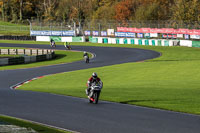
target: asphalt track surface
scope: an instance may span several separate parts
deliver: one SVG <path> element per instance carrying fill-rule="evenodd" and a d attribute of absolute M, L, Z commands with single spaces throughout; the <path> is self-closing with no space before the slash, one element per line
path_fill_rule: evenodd
<path fill-rule="evenodd" d="M 45 124 L 56 127 L 84 133 L 200 133 L 200 116 L 155 109 L 122 104 L 103 101 L 99 101 L 99 104 L 89 104 L 87 99 L 78 98 L 67 96 L 63 96 L 45 93 L 16 90 L 11 90 L 10 87 L 22 81 L 36 77 L 51 74 L 70 71 L 117 64 L 140 61 L 153 58 L 160 56 L 157 52 L 146 50 L 130 48 L 93 47 L 72 46 L 72 50 L 88 51 L 96 54 L 96 58 L 92 59 L 90 64 L 86 64 L 82 61 L 78 61 L 73 63 L 50 66 L 26 69 L 10 70 L 0 71 L 0 114 L 11 116 Z M 40 48 L 49 48 L 49 45 L 38 45 L 6 44 L 0 44 L 0 46 L 15 47 Z M 57 49 L 64 49 L 64 46 L 57 46 Z M 83 92 L 84 94 L 84 87 Z"/>

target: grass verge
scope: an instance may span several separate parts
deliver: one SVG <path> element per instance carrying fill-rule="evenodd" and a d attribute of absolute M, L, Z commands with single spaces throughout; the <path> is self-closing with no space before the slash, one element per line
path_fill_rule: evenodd
<path fill-rule="evenodd" d="M 0 121 L 6 123 L 18 126 L 27 128 L 31 128 L 38 132 L 39 133 L 70 133 L 67 131 L 62 130 L 49 127 L 38 124 L 31 122 L 30 122 L 23 120 L 11 117 L 5 116 L 1 116 L 0 114 Z"/>
<path fill-rule="evenodd" d="M 29 68 L 36 67 L 44 66 L 53 65 L 57 64 L 68 63 L 76 61 L 82 60 L 82 57 L 83 53 L 81 52 L 64 51 L 55 51 L 56 55 L 56 58 L 51 60 L 38 62 L 26 64 L 13 65 L 5 66 L 0 66 L 0 70 L 4 70 L 17 69 Z"/>
<path fill-rule="evenodd" d="M 39 91 L 50 93 L 54 93 L 64 95 L 68 95 L 78 97 L 86 97 L 84 92 L 85 86 L 87 79 L 91 76 L 92 72 L 97 72 L 102 79 L 104 83 L 104 87 L 100 99 L 103 100 L 127 104 L 131 104 L 135 105 L 151 107 L 175 111 L 196 114 L 200 114 L 200 68 L 199 70 L 200 62 L 200 49 L 196 48 L 180 47 L 160 47 L 144 46 L 122 45 L 116 45 L 114 46 L 122 47 L 126 46 L 128 47 L 148 49 L 155 50 L 162 53 L 162 57 L 138 63 L 129 63 L 117 65 L 95 68 L 64 73 L 48 76 L 25 85 L 19 88 L 25 90 Z M 99 45 L 98 43 L 93 45 Z M 65 79 L 64 81 L 61 79 Z M 106 44 L 112 46 L 112 45 Z"/>

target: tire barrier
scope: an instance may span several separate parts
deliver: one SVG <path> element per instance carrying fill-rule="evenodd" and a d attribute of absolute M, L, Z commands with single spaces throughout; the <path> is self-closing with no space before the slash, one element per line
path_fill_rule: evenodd
<path fill-rule="evenodd" d="M 133 44 L 138 45 L 155 46 L 178 46 L 195 47 L 200 47 L 200 41 L 185 40 L 175 39 L 149 39 L 133 38 L 116 38 L 106 37 L 108 38 L 102 37 L 90 37 L 89 42 L 93 43 L 97 43 L 112 44 Z"/>
<path fill-rule="evenodd" d="M 0 36 L 0 40 L 25 40 L 36 41 L 36 37 L 34 36 Z"/>
<path fill-rule="evenodd" d="M 55 52 L 52 50 L 46 50 L 30 49 L 0 49 L 0 54 L 9 55 L 21 55 L 20 57 L 6 58 L 7 57 L 0 59 L 0 66 L 8 65 L 12 65 L 28 63 L 43 61 L 48 60 L 55 58 Z"/>

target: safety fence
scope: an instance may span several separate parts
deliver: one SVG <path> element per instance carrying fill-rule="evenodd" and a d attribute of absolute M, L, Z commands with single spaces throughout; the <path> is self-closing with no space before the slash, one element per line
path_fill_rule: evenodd
<path fill-rule="evenodd" d="M 31 49 L 0 49 L 0 54 L 5 55 L 21 55 L 18 57 L 5 57 L 1 59 L 0 60 L 0 66 L 5 65 L 11 65 L 27 63 L 37 62 L 42 61 L 49 60 L 55 58 L 55 52 L 52 50 L 47 50 Z"/>

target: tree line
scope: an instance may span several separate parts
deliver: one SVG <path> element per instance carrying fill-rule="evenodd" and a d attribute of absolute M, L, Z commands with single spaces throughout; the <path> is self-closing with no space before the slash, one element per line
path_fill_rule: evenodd
<path fill-rule="evenodd" d="M 54 21 L 65 22 L 70 20 L 77 21 L 84 21 L 99 20 L 106 21 L 110 20 L 118 22 L 125 24 L 129 21 L 162 21 L 169 20 L 173 21 L 190 22 L 200 22 L 200 0 L 0 0 L 0 14 L 1 20 L 5 21 L 18 22 L 25 22 L 27 19 L 45 21 Z"/>

